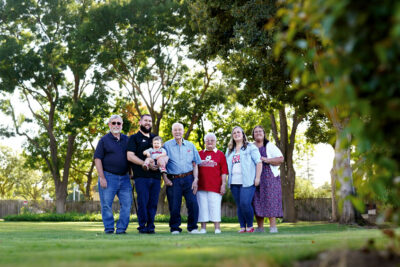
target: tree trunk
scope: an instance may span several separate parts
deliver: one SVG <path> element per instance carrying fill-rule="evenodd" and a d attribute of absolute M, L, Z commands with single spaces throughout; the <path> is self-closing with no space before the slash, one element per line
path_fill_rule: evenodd
<path fill-rule="evenodd" d="M 292 164 L 291 168 L 288 166 L 286 160 L 281 167 L 281 174 L 280 172 L 281 177 L 282 190 L 283 212 L 283 220 L 286 222 L 295 222 L 297 219 L 295 207 L 294 197 L 295 177 L 295 171 Z"/>
<path fill-rule="evenodd" d="M 335 159 L 334 166 L 338 175 L 337 177 L 340 187 L 338 194 L 340 203 L 340 215 L 339 222 L 342 224 L 350 224 L 355 223 L 355 214 L 353 206 L 349 198 L 354 192 L 352 177 L 352 170 L 350 162 L 350 153 L 351 151 L 349 143 L 350 139 L 349 135 L 345 141 L 341 137 L 341 133 L 344 127 L 340 128 L 342 129 L 337 129 L 337 138 L 335 146 Z M 343 141 L 347 143 L 343 147 Z"/>
<path fill-rule="evenodd" d="M 65 203 L 66 205 L 67 189 L 67 184 L 58 182 L 55 183 L 56 187 L 56 209 L 56 213 L 61 214 L 65 213 L 66 207 Z"/>
<path fill-rule="evenodd" d="M 272 126 L 272 130 L 274 138 L 276 142 L 284 157 L 284 162 L 281 166 L 280 171 L 282 190 L 283 212 L 284 215 L 283 220 L 287 222 L 296 222 L 297 218 L 296 213 L 294 202 L 295 172 L 293 164 L 293 153 L 294 149 L 295 137 L 298 125 L 302 121 L 302 116 L 299 116 L 296 109 L 292 119 L 293 122 L 291 132 L 289 137 L 288 132 L 288 128 L 285 108 L 284 106 L 279 110 L 280 130 L 280 139 L 278 136 L 278 131 L 274 114 L 272 112 L 270 116 Z"/>
<path fill-rule="evenodd" d="M 342 207 L 335 215 L 335 219 L 338 219 L 339 214 L 339 222 L 344 224 L 355 223 L 355 214 L 353 206 L 351 202 L 348 198 L 354 191 L 352 179 L 352 171 L 350 163 L 350 145 L 351 137 L 347 136 L 346 140 L 342 140 L 342 133 L 348 122 L 348 118 L 344 118 L 339 114 L 343 114 L 343 112 L 347 107 L 338 105 L 333 108 L 329 108 L 324 111 L 332 123 L 336 132 L 335 155 L 333 169 L 331 173 L 332 199 L 332 220 L 334 220 L 334 214 L 337 210 L 338 202 L 344 205 L 338 205 Z M 308 35 L 306 37 L 311 45 L 311 48 L 316 48 L 317 55 L 321 55 L 322 51 L 321 46 L 317 46 L 316 40 Z M 318 59 L 312 63 L 317 76 L 322 71 Z M 329 83 L 324 80 L 320 80 L 321 88 L 328 87 Z M 336 193 L 336 180 L 340 185 L 339 193 Z M 329 94 L 324 96 L 326 97 L 330 95 Z M 346 142 L 343 148 L 344 141 Z"/>
<path fill-rule="evenodd" d="M 332 216 L 331 221 L 333 222 L 337 222 L 339 221 L 339 217 L 337 199 L 337 191 L 336 187 L 337 181 L 337 172 L 335 168 L 335 161 L 334 163 L 330 173 L 331 175 L 331 190 L 332 190 L 331 194 L 332 204 Z"/>
<path fill-rule="evenodd" d="M 91 200 L 93 198 L 92 195 L 92 186 L 93 176 L 93 172 L 95 165 L 94 160 L 92 160 L 91 166 L 89 172 L 87 174 L 87 181 L 85 191 L 85 196 L 87 200 Z"/>
<path fill-rule="evenodd" d="M 163 186 L 161 188 L 159 196 L 159 208 L 158 213 L 163 214 L 169 214 L 168 203 L 167 205 L 166 194 L 166 186 L 164 183 Z"/>

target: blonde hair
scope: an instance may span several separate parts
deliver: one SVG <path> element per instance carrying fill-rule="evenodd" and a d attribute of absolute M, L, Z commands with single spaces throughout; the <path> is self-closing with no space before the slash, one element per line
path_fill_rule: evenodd
<path fill-rule="evenodd" d="M 152 143 L 153 141 L 157 141 L 157 140 L 161 142 L 162 144 L 162 138 L 160 136 L 156 136 L 152 139 Z"/>

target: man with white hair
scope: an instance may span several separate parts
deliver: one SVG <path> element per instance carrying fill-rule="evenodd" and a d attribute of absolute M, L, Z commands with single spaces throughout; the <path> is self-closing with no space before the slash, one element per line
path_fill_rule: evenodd
<path fill-rule="evenodd" d="M 169 158 L 167 166 L 166 164 L 168 176 L 172 183 L 167 187 L 167 197 L 169 205 L 170 217 L 169 225 L 172 234 L 178 234 L 183 230 L 179 227 L 181 224 L 181 217 L 180 213 L 182 200 L 182 197 L 185 197 L 186 205 L 188 212 L 188 218 L 187 229 L 189 233 L 194 234 L 200 233 L 197 229 L 198 214 L 199 210 L 196 195 L 198 184 L 198 165 L 201 161 L 199 154 L 193 143 L 183 139 L 184 129 L 182 123 L 174 123 L 172 126 L 172 132 L 174 139 L 168 141 L 163 145 Z"/>
<path fill-rule="evenodd" d="M 100 198 L 102 217 L 106 235 L 114 233 L 114 220 L 112 208 L 112 204 L 116 194 L 120 204 L 120 214 L 119 219 L 116 225 L 116 234 L 125 234 L 129 223 L 130 213 L 132 202 L 132 188 L 128 172 L 127 151 L 128 137 L 121 133 L 123 122 L 122 118 L 118 115 L 112 115 L 108 121 L 110 132 L 101 138 L 97 146 L 94 154 L 95 164 L 99 177 L 98 186 Z"/>

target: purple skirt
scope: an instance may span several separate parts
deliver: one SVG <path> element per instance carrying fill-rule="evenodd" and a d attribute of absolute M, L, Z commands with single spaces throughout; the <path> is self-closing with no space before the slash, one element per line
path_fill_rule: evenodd
<path fill-rule="evenodd" d="M 256 189 L 255 194 L 253 200 L 253 205 L 256 216 L 261 217 L 279 217 L 277 218 L 283 217 L 282 200 L 282 196 L 281 181 L 280 176 L 274 177 L 269 164 L 263 163 L 262 173 L 260 179 L 260 185 Z M 262 157 L 267 157 L 266 152 L 265 146 L 259 148 L 260 153 Z"/>

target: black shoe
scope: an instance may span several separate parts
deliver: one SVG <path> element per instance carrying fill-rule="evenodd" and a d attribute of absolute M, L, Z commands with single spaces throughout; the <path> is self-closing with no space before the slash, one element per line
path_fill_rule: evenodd
<path fill-rule="evenodd" d="M 153 230 L 146 232 L 149 234 L 155 234 L 155 231 Z"/>
<path fill-rule="evenodd" d="M 114 234 L 114 232 L 112 231 L 106 231 L 103 233 L 108 234 Z"/>
<path fill-rule="evenodd" d="M 145 231 L 139 231 L 139 234 L 147 234 L 149 232 Z"/>
<path fill-rule="evenodd" d="M 124 231 L 122 232 L 116 232 L 116 234 L 126 234 L 126 232 Z"/>

